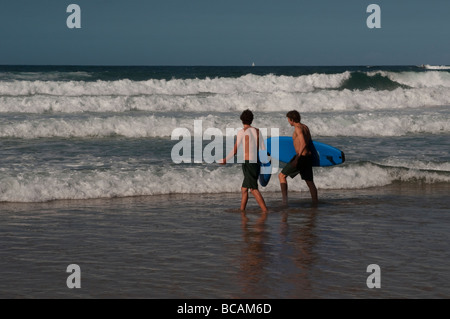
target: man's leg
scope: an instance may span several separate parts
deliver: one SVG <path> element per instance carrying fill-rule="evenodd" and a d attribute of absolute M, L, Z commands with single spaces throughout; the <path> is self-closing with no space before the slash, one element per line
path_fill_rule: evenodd
<path fill-rule="evenodd" d="M 241 205 L 240 209 L 241 211 L 245 211 L 248 200 L 248 188 L 246 188 L 242 187 L 241 190 L 242 197 L 241 201 Z"/>
<path fill-rule="evenodd" d="M 265 214 L 268 210 L 264 200 L 261 194 L 258 189 L 251 189 L 251 192 L 255 198 L 260 207 Z"/>
<path fill-rule="evenodd" d="M 282 197 L 283 205 L 287 205 L 288 201 L 288 186 L 286 177 L 288 177 L 282 173 L 279 173 L 278 177 L 279 177 L 281 191 L 282 193 Z"/>
<path fill-rule="evenodd" d="M 314 181 L 305 181 L 307 185 L 308 186 L 310 191 L 313 204 L 316 205 L 318 204 L 318 194 L 317 189 L 315 185 Z"/>

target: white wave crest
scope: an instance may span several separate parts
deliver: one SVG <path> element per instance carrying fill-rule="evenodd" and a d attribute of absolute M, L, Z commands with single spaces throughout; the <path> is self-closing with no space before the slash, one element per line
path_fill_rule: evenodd
<path fill-rule="evenodd" d="M 36 119 L 0 121 L 0 137 L 7 138 L 23 138 L 27 139 L 61 137 L 65 138 L 76 137 L 80 138 L 93 137 L 124 136 L 130 138 L 161 137 L 170 137 L 175 128 L 186 128 L 194 135 L 194 120 L 202 121 L 202 129 L 217 128 L 226 135 L 227 128 L 237 129 L 242 125 L 234 113 L 219 114 L 204 116 L 197 116 L 185 112 L 184 116 L 146 115 L 133 116 L 127 115 L 119 115 L 102 117 L 82 116 L 77 116 L 66 118 L 43 117 Z M 446 113 L 436 112 L 399 113 L 391 112 L 355 112 L 349 113 L 332 114 L 332 116 L 325 116 L 320 113 L 316 115 L 308 115 L 305 121 L 315 136 L 357 136 L 361 137 L 384 136 L 401 136 L 418 133 L 441 134 L 450 133 L 450 122 Z M 261 128 L 278 128 L 281 135 L 290 134 L 290 129 L 287 124 L 284 114 L 263 113 L 258 116 L 258 120 L 254 124 Z"/>
<path fill-rule="evenodd" d="M 431 70 L 450 70 L 450 66 L 442 65 L 427 65 L 429 64 L 422 66 L 426 69 Z"/>
<path fill-rule="evenodd" d="M 208 167 L 203 164 L 189 167 L 175 166 L 159 167 L 153 166 L 146 169 L 125 171 L 120 169 L 104 171 L 97 170 L 87 171 L 74 171 L 54 170 L 50 173 L 34 172 L 23 173 L 19 176 L 8 175 L 4 172 L 0 173 L 1 182 L 0 187 L 0 201 L 7 202 L 40 202 L 63 199 L 81 199 L 104 198 L 169 194 L 238 193 L 242 182 L 242 173 L 239 165 L 224 167 Z M 359 164 L 354 163 L 330 168 L 315 168 L 315 183 L 319 189 L 360 189 L 388 185 L 396 181 L 407 182 L 420 180 L 426 183 L 450 182 L 450 172 L 443 173 L 423 171 L 415 169 L 405 169 L 379 166 L 371 163 Z M 291 191 L 308 191 L 302 179 L 298 178 L 291 181 L 290 187 Z M 263 192 L 280 192 L 277 178 L 274 174 L 267 188 L 262 188 Z"/>
<path fill-rule="evenodd" d="M 127 79 L 114 81 L 98 81 L 94 82 L 76 81 L 22 81 L 0 82 L 0 96 L 19 96 L 42 95 L 71 96 L 80 96 L 93 95 L 97 96 L 114 95 L 132 96 L 141 95 L 188 95 L 206 93 L 224 94 L 254 92 L 309 92 L 318 89 L 337 88 L 352 75 L 349 71 L 339 74 L 315 74 L 296 77 L 288 76 L 277 76 L 272 74 L 261 76 L 250 74 L 237 78 L 176 79 L 168 80 L 159 80 L 153 79 L 145 81 L 132 81 Z"/>
<path fill-rule="evenodd" d="M 46 95 L 24 96 L 0 96 L 0 113 L 32 113 L 37 114 L 49 112 L 59 113 L 108 112 L 120 113 L 132 110 L 149 111 L 170 111 L 214 112 L 241 111 L 248 108 L 264 112 L 288 111 L 295 108 L 302 113 L 313 112 L 396 109 L 417 108 L 450 105 L 450 90 L 446 88 L 427 88 L 407 89 L 399 88 L 392 91 L 381 91 L 369 90 L 365 91 L 335 90 L 323 90 L 303 93 L 299 92 L 294 93 L 281 91 L 268 93 L 251 92 L 243 93 L 214 94 L 176 95 L 149 95 L 127 96 L 118 95 L 72 96 L 56 96 Z"/>
<path fill-rule="evenodd" d="M 387 77 L 391 80 L 398 83 L 414 88 L 450 88 L 450 73 L 448 72 L 431 71 L 427 72 L 397 72 L 377 71 L 379 72 L 368 73 L 371 75 L 379 74 Z"/>

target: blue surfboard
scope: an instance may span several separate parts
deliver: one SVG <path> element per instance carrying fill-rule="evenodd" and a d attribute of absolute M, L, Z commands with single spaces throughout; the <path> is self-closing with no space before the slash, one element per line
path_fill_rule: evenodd
<path fill-rule="evenodd" d="M 340 150 L 327 144 L 315 141 L 313 141 L 310 147 L 313 157 L 313 166 L 320 167 L 324 167 L 337 165 L 341 164 L 345 162 L 345 154 Z M 279 160 L 286 163 L 290 162 L 292 158 L 296 155 L 296 152 L 293 143 L 293 138 L 289 136 L 281 136 L 279 137 L 273 137 L 266 139 L 265 144 L 266 142 L 267 151 L 270 155 L 270 156 Z M 278 144 L 279 150 L 278 155 L 277 152 L 272 150 L 272 146 Z"/>
<path fill-rule="evenodd" d="M 269 183 L 272 173 L 272 169 L 270 159 L 269 159 L 267 151 L 263 150 L 260 150 L 259 153 L 260 170 L 259 181 L 260 185 L 264 187 Z"/>

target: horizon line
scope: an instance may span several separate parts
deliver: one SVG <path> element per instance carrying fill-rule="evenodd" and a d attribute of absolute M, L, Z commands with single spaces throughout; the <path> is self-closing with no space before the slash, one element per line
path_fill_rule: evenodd
<path fill-rule="evenodd" d="M 448 66 L 444 64 L 426 64 L 342 64 L 328 65 L 324 64 L 312 65 L 287 65 L 256 65 L 254 66 L 245 64 L 241 65 L 210 65 L 194 64 L 190 65 L 176 64 L 171 65 L 167 64 L 146 64 L 148 65 L 142 64 L 0 64 L 0 67 L 10 67 L 19 66 L 23 67 L 28 66 L 56 67 L 124 67 L 246 67 L 250 68 L 267 67 L 372 67 L 395 66 L 420 66 L 424 65 L 441 66 Z"/>

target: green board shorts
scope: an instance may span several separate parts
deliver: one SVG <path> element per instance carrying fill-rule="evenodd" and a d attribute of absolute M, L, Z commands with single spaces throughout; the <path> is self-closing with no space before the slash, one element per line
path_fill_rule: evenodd
<path fill-rule="evenodd" d="M 302 179 L 306 181 L 313 181 L 313 172 L 312 167 L 313 159 L 311 155 L 306 155 L 308 156 L 300 156 L 296 168 L 293 164 L 293 162 L 295 158 L 295 155 L 291 160 L 283 169 L 281 173 L 292 178 L 296 176 L 300 173 Z"/>
<path fill-rule="evenodd" d="M 258 180 L 260 173 L 260 164 L 258 163 L 251 163 L 248 161 L 244 161 L 246 162 L 242 164 L 243 175 L 244 173 L 244 179 L 242 185 L 243 188 L 256 189 L 258 189 Z"/>

